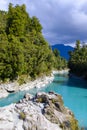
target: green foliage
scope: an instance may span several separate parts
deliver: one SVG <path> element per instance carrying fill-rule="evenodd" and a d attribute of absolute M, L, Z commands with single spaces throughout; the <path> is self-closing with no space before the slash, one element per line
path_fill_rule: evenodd
<path fill-rule="evenodd" d="M 56 49 L 54 49 L 53 52 L 56 57 L 58 57 L 60 54 L 60 52 Z"/>
<path fill-rule="evenodd" d="M 72 118 L 71 118 L 70 122 L 71 126 L 71 130 L 80 130 L 78 126 L 78 121 Z"/>
<path fill-rule="evenodd" d="M 30 27 L 31 31 L 35 30 L 37 32 L 41 32 L 42 28 L 42 27 L 38 19 L 34 16 L 31 18 L 31 29 Z"/>
<path fill-rule="evenodd" d="M 80 43 L 81 45 L 80 40 L 76 40 L 76 48 L 74 49 L 79 50 L 80 48 Z"/>
<path fill-rule="evenodd" d="M 53 50 L 54 58 L 54 68 L 58 69 L 56 70 L 61 70 L 67 68 L 67 62 L 64 58 L 60 56 L 60 52 L 56 49 Z"/>
<path fill-rule="evenodd" d="M 44 38 L 41 32 L 42 31 L 42 27 L 39 21 L 35 16 L 31 18 L 26 11 L 26 9 L 25 5 L 19 6 L 20 5 L 16 5 L 14 8 L 10 2 L 8 12 L 0 11 L 0 54 L 0 80 L 2 80 L 4 81 L 8 79 L 11 80 L 19 79 L 19 83 L 21 84 L 25 82 L 25 77 L 23 81 L 23 75 L 25 75 L 29 77 L 31 77 L 31 79 L 41 75 L 50 73 L 53 68 L 60 69 L 64 69 L 62 68 L 66 67 L 66 61 L 62 58 L 60 56 L 58 51 L 57 50 L 53 53 L 47 42 Z"/>
<path fill-rule="evenodd" d="M 70 52 L 70 57 L 68 65 L 70 69 L 70 72 L 76 74 L 74 75 L 86 77 L 87 75 L 87 46 L 85 45 L 84 45 L 80 47 L 80 41 L 79 43 L 77 42 L 76 41 L 76 46 L 74 50 L 75 51 Z"/>
<path fill-rule="evenodd" d="M 23 120 L 27 119 L 26 118 L 26 116 L 24 112 L 20 112 L 19 118 Z"/>
<path fill-rule="evenodd" d="M 5 11 L 0 11 L 0 34 L 6 33 L 5 32 L 6 25 L 7 13 Z"/>
<path fill-rule="evenodd" d="M 39 103 L 43 103 L 43 99 L 41 97 L 37 99 L 38 104 Z"/>
<path fill-rule="evenodd" d="M 21 85 L 25 83 L 30 82 L 28 81 L 32 79 L 28 76 L 26 75 L 20 75 L 18 78 L 17 83 L 18 81 L 19 85 Z"/>
<path fill-rule="evenodd" d="M 14 8 L 11 3 L 10 5 L 9 3 L 9 7 L 8 14 L 7 23 L 6 30 L 7 34 L 12 34 L 16 36 L 20 36 L 25 34 L 26 32 L 26 27 L 28 23 L 28 19 L 29 19 L 27 12 L 26 14 L 26 9 L 25 5 L 19 6 L 20 5 L 16 5 Z"/>

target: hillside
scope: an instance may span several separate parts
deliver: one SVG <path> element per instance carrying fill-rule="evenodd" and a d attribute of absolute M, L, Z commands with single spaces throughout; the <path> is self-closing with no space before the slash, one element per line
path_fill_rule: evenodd
<path fill-rule="evenodd" d="M 52 50 L 57 49 L 59 50 L 61 56 L 68 60 L 69 59 L 69 55 L 68 52 L 73 50 L 74 48 L 70 46 L 66 46 L 63 44 L 56 44 L 52 46 Z"/>
<path fill-rule="evenodd" d="M 26 6 L 24 5 L 20 5 L 22 6 L 17 5 L 14 7 L 10 2 L 7 13 L 4 11 L 0 11 L 0 79 L 1 83 L 3 81 L 15 80 L 18 79 L 20 83 L 20 84 L 26 81 L 23 80 L 26 79 L 34 79 L 45 74 L 46 75 L 50 74 L 52 69 L 55 67 L 58 69 L 64 68 L 66 65 L 66 61 L 62 62 L 63 60 L 60 56 L 56 57 L 55 56 L 48 43 L 43 36 L 42 32 L 42 28 L 43 28 L 38 18 L 34 16 L 32 17 L 30 17 L 28 13 L 26 11 Z"/>

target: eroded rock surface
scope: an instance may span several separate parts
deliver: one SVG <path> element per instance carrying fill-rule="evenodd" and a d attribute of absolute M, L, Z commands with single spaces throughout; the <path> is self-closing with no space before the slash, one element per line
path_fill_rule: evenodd
<path fill-rule="evenodd" d="M 25 95 L 22 101 L 21 99 L 20 102 L 15 104 L 10 105 L 6 107 L 0 108 L 0 130 L 78 130 L 78 127 L 77 120 L 75 119 L 73 114 L 68 108 L 64 107 L 62 97 L 59 95 L 52 92 L 48 93 L 50 94 L 42 93 L 37 93 L 34 98 L 32 95 L 28 94 Z"/>
<path fill-rule="evenodd" d="M 43 76 L 39 78 L 35 79 L 37 80 L 31 81 L 30 80 L 22 84 L 21 84 L 17 81 L 12 82 L 2 83 L 0 85 L 0 98 L 7 97 L 9 93 L 11 93 L 15 92 L 28 90 L 32 88 L 39 88 L 43 87 L 48 84 L 52 82 L 54 78 L 54 75 L 52 74 L 49 76 Z"/>

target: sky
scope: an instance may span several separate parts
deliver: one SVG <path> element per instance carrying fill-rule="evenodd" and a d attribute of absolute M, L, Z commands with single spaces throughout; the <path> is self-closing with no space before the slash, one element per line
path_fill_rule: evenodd
<path fill-rule="evenodd" d="M 50 45 L 59 44 L 64 44 L 74 46 L 76 40 L 81 40 L 82 43 L 87 43 L 87 0 L 0 0 L 0 9 L 3 10 L 8 10 L 8 6 L 10 2 L 11 3 L 14 5 L 19 4 L 25 4 L 26 6 L 27 11 L 31 17 L 34 16 L 36 16 L 39 20 L 43 27 L 43 28 L 42 32 L 44 36 L 49 43 Z"/>

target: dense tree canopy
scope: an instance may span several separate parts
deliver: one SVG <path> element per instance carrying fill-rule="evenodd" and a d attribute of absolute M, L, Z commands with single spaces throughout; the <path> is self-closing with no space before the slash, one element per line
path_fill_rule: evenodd
<path fill-rule="evenodd" d="M 32 78 L 36 78 L 36 77 L 41 75 L 50 73 L 53 68 L 61 69 L 67 66 L 66 61 L 62 58 L 60 56 L 58 52 L 56 51 L 52 52 L 52 50 L 47 42 L 44 38 L 41 31 L 42 31 L 42 27 L 39 21 L 35 16 L 31 17 L 29 15 L 26 11 L 26 9 L 25 5 L 20 6 L 18 5 L 15 6 L 15 7 L 10 3 L 9 5 L 8 12 L 2 11 L 0 11 L 0 80 L 5 80 L 7 79 L 12 80 L 17 79 L 22 76 L 25 75 Z"/>
<path fill-rule="evenodd" d="M 70 72 L 73 73 L 78 76 L 83 76 L 81 77 L 87 78 L 87 45 L 85 45 L 81 46 L 81 44 L 79 40 L 76 41 L 76 46 L 74 50 L 75 51 L 69 52 L 70 54 L 69 65 L 68 63 L 70 70 Z"/>

